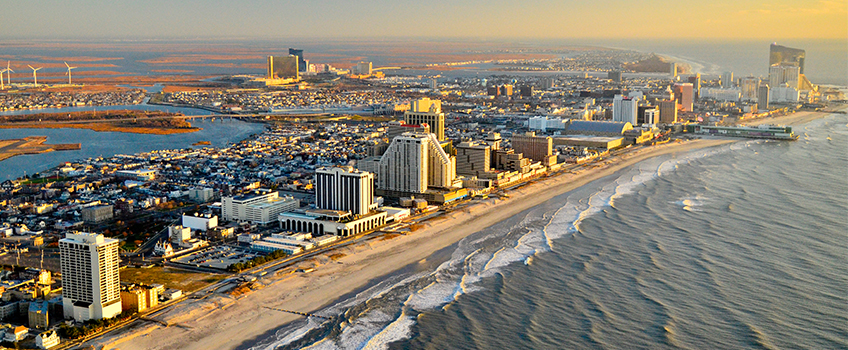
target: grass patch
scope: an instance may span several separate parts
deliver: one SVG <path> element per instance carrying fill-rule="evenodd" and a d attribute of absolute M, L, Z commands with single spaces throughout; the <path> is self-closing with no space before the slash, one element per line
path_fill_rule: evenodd
<path fill-rule="evenodd" d="M 202 288 L 207 285 L 217 282 L 226 277 L 226 275 L 220 274 L 200 273 L 181 270 L 164 267 L 156 266 L 151 268 L 134 268 L 128 267 L 120 271 L 120 278 L 122 282 L 153 284 L 162 284 L 169 288 L 173 288 L 188 291 L 193 291 Z"/>

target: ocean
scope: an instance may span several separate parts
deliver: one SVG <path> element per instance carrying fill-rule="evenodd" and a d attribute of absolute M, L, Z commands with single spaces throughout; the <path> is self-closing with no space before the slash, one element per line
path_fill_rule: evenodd
<path fill-rule="evenodd" d="M 848 198 L 848 115 L 833 114 L 795 128 L 799 141 L 742 140 L 716 147 L 650 159 L 560 196 L 473 235 L 427 259 L 431 266 L 410 266 L 372 286 L 344 298 L 316 314 L 338 316 L 332 321 L 306 320 L 290 324 L 243 345 L 242 349 L 787 349 L 848 349 L 848 293 L 848 237 L 846 221 Z"/>

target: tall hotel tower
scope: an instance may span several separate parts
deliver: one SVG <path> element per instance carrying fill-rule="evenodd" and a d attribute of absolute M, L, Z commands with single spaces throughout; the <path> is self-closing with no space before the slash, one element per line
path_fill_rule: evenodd
<path fill-rule="evenodd" d="M 72 318 L 79 322 L 93 319 L 112 318 L 122 311 L 121 303 L 119 275 L 119 257 L 118 252 L 119 240 L 106 238 L 99 234 L 77 232 L 79 233 L 68 233 L 65 238 L 59 241 L 62 282 L 63 309 L 65 318 Z"/>
<path fill-rule="evenodd" d="M 317 209 L 324 209 L 350 212 L 354 215 L 366 215 L 371 211 L 374 197 L 374 174 L 349 167 L 327 167 L 317 169 L 315 174 L 316 204 Z"/>

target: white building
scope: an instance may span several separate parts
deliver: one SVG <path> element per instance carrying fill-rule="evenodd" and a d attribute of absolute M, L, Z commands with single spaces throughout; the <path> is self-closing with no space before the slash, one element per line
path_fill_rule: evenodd
<path fill-rule="evenodd" d="M 758 97 L 757 95 L 758 93 L 757 89 L 760 84 L 760 79 L 752 76 L 741 78 L 740 83 L 741 96 L 743 100 L 752 101 L 756 101 Z"/>
<path fill-rule="evenodd" d="M 733 87 L 734 85 L 733 72 L 725 72 L 721 74 L 720 82 L 721 88 L 725 89 L 729 89 Z"/>
<path fill-rule="evenodd" d="M 646 109 L 644 112 L 644 123 L 642 124 L 657 124 L 659 120 L 659 115 L 660 113 L 658 108 L 649 108 L 651 109 Z"/>
<path fill-rule="evenodd" d="M 638 100 L 631 97 L 625 97 L 622 95 L 615 95 L 613 102 L 613 121 L 629 122 L 634 125 L 637 125 L 638 104 Z"/>
<path fill-rule="evenodd" d="M 188 195 L 189 199 L 195 201 L 199 203 L 204 203 L 208 202 L 213 199 L 214 195 L 214 190 L 210 188 L 193 188 L 188 191 Z"/>
<path fill-rule="evenodd" d="M 267 190 L 258 190 L 254 192 L 232 197 L 222 197 L 222 216 L 224 220 L 233 221 L 247 222 L 265 225 L 276 220 L 279 214 L 299 208 L 299 201 L 291 196 L 279 197 L 278 192 Z"/>
<path fill-rule="evenodd" d="M 169 226 L 169 235 L 171 243 L 177 244 L 178 245 L 185 241 L 189 240 L 191 237 L 191 229 L 180 225 L 175 226 Z"/>
<path fill-rule="evenodd" d="M 374 174 L 349 167 L 325 167 L 316 170 L 315 181 L 316 200 L 315 204 L 318 209 L 324 209 L 350 212 L 354 215 L 364 215 L 377 208 L 373 201 L 375 192 L 374 185 Z"/>
<path fill-rule="evenodd" d="M 739 101 L 742 96 L 740 89 L 732 88 L 734 89 L 726 88 L 702 88 L 701 91 L 700 98 L 707 99 L 711 99 L 719 101 Z"/>
<path fill-rule="evenodd" d="M 545 116 L 540 116 L 536 117 L 531 117 L 528 121 L 528 128 L 531 130 L 538 130 L 544 132 L 551 130 L 565 130 L 568 123 L 568 119 L 553 118 L 549 118 Z"/>
<path fill-rule="evenodd" d="M 155 244 L 154 250 L 154 254 L 160 256 L 164 257 L 168 257 L 174 254 L 174 252 L 173 248 L 170 243 L 166 242 L 162 242 L 160 241 Z"/>
<path fill-rule="evenodd" d="M 428 187 L 436 187 L 447 188 L 452 187 L 456 176 L 456 161 L 455 157 L 447 155 L 440 145 L 435 135 L 431 134 L 424 135 L 411 133 L 405 133 L 394 139 L 380 160 L 377 179 L 377 187 L 383 190 L 416 193 L 424 193 Z"/>
<path fill-rule="evenodd" d="M 769 81 L 768 85 L 773 89 L 777 87 L 780 87 L 786 84 L 790 87 L 797 89 L 799 88 L 800 74 L 800 67 L 789 65 L 776 65 L 778 64 L 770 66 L 769 72 Z"/>
<path fill-rule="evenodd" d="M 48 349 L 54 347 L 60 343 L 60 339 L 56 332 L 52 330 L 47 331 L 43 332 L 36 336 L 35 341 L 37 347 L 41 349 Z"/>
<path fill-rule="evenodd" d="M 310 233 L 314 236 L 320 236 L 330 234 L 340 236 L 348 236 L 375 229 L 386 224 L 386 212 L 377 211 L 362 217 L 354 217 L 347 212 L 343 212 L 327 210 L 303 210 L 305 211 L 286 212 L 279 215 L 280 225 L 281 229 L 295 232 L 306 232 Z"/>
<path fill-rule="evenodd" d="M 78 232 L 80 233 L 68 233 L 65 238 L 59 241 L 62 282 L 63 309 L 65 318 L 72 318 L 79 322 L 93 319 L 111 318 L 122 312 L 120 293 L 119 270 L 119 257 L 118 252 L 119 240 L 106 238 L 99 234 Z"/>
<path fill-rule="evenodd" d="M 770 89 L 769 98 L 769 102 L 780 103 L 795 103 L 799 102 L 800 97 L 800 93 L 796 88 L 789 86 L 784 85 L 776 87 Z"/>
<path fill-rule="evenodd" d="M 200 215 L 201 214 L 192 215 L 188 215 L 182 214 L 182 226 L 189 228 L 193 230 L 203 231 L 204 232 L 210 229 L 218 226 L 218 217 L 210 214 Z"/>

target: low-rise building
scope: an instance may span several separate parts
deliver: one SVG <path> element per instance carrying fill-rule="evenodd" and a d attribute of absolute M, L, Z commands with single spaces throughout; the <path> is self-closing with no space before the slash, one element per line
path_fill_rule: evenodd
<path fill-rule="evenodd" d="M 51 329 L 47 331 L 43 332 L 36 336 L 35 341 L 37 347 L 41 349 L 49 349 L 56 346 L 60 344 L 60 339 L 57 333 Z"/>
<path fill-rule="evenodd" d="M 298 200 L 290 196 L 280 197 L 278 192 L 266 190 L 259 190 L 251 193 L 230 197 L 222 197 L 222 219 L 231 221 L 249 222 L 264 225 L 273 222 L 277 217 L 281 213 L 299 208 L 300 204 Z"/>
<path fill-rule="evenodd" d="M 81 210 L 81 215 L 84 222 L 88 224 L 97 224 L 102 222 L 107 221 L 112 219 L 114 214 L 112 205 L 100 205 L 102 206 L 97 206 L 85 208 Z"/>

